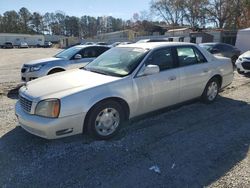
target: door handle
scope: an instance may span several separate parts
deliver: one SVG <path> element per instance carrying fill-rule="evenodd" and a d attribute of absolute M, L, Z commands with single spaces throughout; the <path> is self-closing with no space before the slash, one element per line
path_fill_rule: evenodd
<path fill-rule="evenodd" d="M 176 76 L 171 76 L 167 79 L 171 81 L 176 80 Z"/>

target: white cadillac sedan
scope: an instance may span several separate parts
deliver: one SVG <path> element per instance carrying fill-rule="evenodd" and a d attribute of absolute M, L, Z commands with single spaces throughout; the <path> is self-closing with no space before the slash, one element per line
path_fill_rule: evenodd
<path fill-rule="evenodd" d="M 233 68 L 230 59 L 219 57 L 215 57 L 198 46 L 190 43 L 158 42 L 152 43 L 138 43 L 119 46 L 111 49 L 100 56 L 82 69 L 76 69 L 48 76 L 29 82 L 19 90 L 19 100 L 16 104 L 16 114 L 22 128 L 31 133 L 44 138 L 51 139 L 59 138 L 81 133 L 86 129 L 91 135 L 99 139 L 108 139 L 115 135 L 125 121 L 136 116 L 199 97 L 206 103 L 210 103 L 215 100 L 220 89 L 225 87 L 231 83 L 233 79 Z"/>

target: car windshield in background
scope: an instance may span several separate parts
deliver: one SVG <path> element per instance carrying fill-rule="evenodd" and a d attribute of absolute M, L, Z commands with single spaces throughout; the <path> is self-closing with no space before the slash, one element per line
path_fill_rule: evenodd
<path fill-rule="evenodd" d="M 72 56 L 76 54 L 81 48 L 79 47 L 71 47 L 71 48 L 64 50 L 56 55 L 54 56 L 57 58 L 61 58 L 68 59 L 68 60 L 72 58 Z"/>
<path fill-rule="evenodd" d="M 131 73 L 138 65 L 143 58 L 144 58 L 148 51 L 144 49 L 140 48 L 126 47 L 121 47 L 117 48 L 114 48 L 109 50 L 90 63 L 86 66 L 83 68 L 90 71 L 113 76 L 118 76 L 122 77 L 127 75 Z"/>
<path fill-rule="evenodd" d="M 205 49 L 209 51 L 215 46 L 211 44 L 212 45 L 206 44 L 200 44 L 198 45 Z"/>

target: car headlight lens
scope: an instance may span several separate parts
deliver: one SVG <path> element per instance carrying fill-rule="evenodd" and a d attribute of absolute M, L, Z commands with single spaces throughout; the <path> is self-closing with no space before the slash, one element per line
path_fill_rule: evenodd
<path fill-rule="evenodd" d="M 244 58 L 239 58 L 239 61 L 242 61 L 243 59 Z"/>
<path fill-rule="evenodd" d="M 40 116 L 53 118 L 57 118 L 59 116 L 60 110 L 60 100 L 58 99 L 49 99 L 41 101 L 37 104 L 35 111 L 35 114 Z"/>
<path fill-rule="evenodd" d="M 38 71 L 44 66 L 42 65 L 38 65 L 30 67 L 30 72 Z"/>

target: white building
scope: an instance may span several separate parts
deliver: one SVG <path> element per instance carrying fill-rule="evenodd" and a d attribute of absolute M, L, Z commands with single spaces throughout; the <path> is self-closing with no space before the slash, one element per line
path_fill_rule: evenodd
<path fill-rule="evenodd" d="M 237 37 L 235 46 L 239 49 L 240 49 L 242 53 L 243 53 L 250 50 L 250 28 L 246 28 L 246 29 L 239 30 L 237 34 Z"/>
<path fill-rule="evenodd" d="M 0 46 L 4 45 L 5 42 L 13 42 L 11 43 L 15 46 L 17 46 L 22 42 L 26 42 L 29 46 L 44 45 L 45 38 L 44 35 L 33 35 L 27 34 L 9 33 L 0 33 Z"/>

